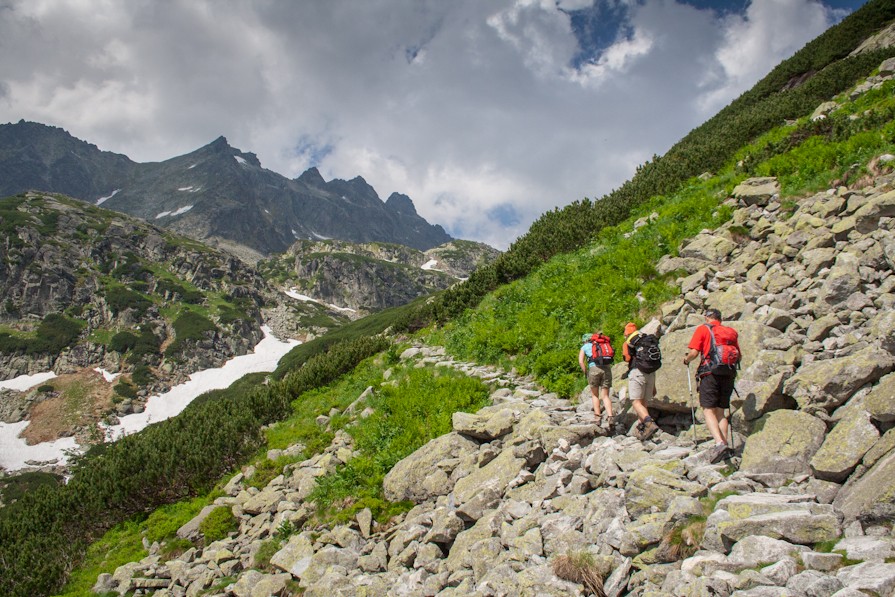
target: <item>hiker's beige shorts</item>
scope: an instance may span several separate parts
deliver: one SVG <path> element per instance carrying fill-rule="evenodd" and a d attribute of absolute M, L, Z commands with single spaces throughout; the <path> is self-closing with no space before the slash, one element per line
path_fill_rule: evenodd
<path fill-rule="evenodd" d="M 628 395 L 631 400 L 639 400 L 651 398 L 655 389 L 656 376 L 655 372 L 649 373 L 645 373 L 634 367 L 629 374 L 628 379 Z"/>

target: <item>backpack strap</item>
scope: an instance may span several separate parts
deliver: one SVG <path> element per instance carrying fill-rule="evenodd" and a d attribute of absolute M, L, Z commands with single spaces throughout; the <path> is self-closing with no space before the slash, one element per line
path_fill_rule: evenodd
<path fill-rule="evenodd" d="M 703 358 L 697 371 L 697 376 L 704 377 L 710 374 L 711 357 L 715 350 L 716 342 L 712 326 L 705 322 L 704 326 L 708 329 L 710 341 L 710 345 L 708 351 L 703 354 Z M 700 375 L 699 369 L 705 370 Z"/>

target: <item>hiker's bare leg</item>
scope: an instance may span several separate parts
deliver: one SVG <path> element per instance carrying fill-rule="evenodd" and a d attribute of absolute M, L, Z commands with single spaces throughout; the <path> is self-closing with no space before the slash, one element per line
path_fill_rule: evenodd
<path fill-rule="evenodd" d="M 591 386 L 592 403 L 595 415 L 599 423 L 601 415 L 601 411 L 600 400 L 598 395 Z"/>
<path fill-rule="evenodd" d="M 723 443 L 727 444 L 727 435 L 728 423 L 723 413 L 723 409 L 716 407 L 703 409 L 706 424 L 716 443 Z"/>
<path fill-rule="evenodd" d="M 607 416 L 613 416 L 612 405 L 611 401 L 610 396 L 609 388 L 601 387 L 600 390 L 600 395 L 607 414 Z"/>
<path fill-rule="evenodd" d="M 649 412 L 642 399 L 632 400 L 632 405 L 635 412 L 639 420 L 639 421 L 643 422 L 649 416 Z"/>

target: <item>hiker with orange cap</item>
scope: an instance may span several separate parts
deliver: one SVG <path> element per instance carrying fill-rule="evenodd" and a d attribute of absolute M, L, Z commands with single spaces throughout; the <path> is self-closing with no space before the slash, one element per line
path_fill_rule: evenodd
<path fill-rule="evenodd" d="M 627 374 L 628 382 L 628 394 L 632 401 L 633 408 L 639 420 L 634 433 L 636 437 L 642 441 L 646 440 L 660 429 L 651 417 L 645 404 L 645 399 L 656 395 L 656 372 L 661 365 L 661 354 L 656 336 L 652 334 L 644 334 L 639 331 L 635 323 L 629 321 L 624 328 L 625 340 L 623 347 L 623 356 L 629 367 Z"/>

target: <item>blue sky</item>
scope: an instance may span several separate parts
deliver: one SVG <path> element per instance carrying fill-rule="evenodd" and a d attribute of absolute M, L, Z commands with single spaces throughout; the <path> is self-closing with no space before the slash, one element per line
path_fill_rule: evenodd
<path fill-rule="evenodd" d="M 283 0 L 0 0 L 0 122 L 31 120 L 65 128 L 73 135 L 141 162 L 162 160 L 193 151 L 223 134 L 235 148 L 256 153 L 264 167 L 293 178 L 315 165 L 326 179 L 363 176 L 385 200 L 393 191 L 410 195 L 419 213 L 456 237 L 484 241 L 503 250 L 543 212 L 585 197 L 597 198 L 624 183 L 647 158 L 662 153 L 813 38 L 864 3 L 852 0 L 383 0 L 336 0 L 296 2 Z"/>

